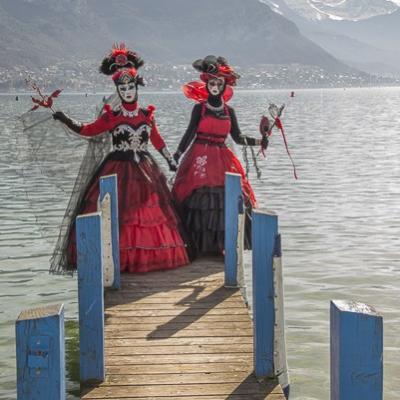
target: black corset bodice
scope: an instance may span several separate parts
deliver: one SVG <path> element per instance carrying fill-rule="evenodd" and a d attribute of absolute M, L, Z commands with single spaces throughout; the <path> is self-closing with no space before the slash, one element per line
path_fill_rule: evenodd
<path fill-rule="evenodd" d="M 117 158 L 124 159 L 132 159 L 137 162 L 139 162 L 143 155 L 148 152 L 148 143 L 151 131 L 151 127 L 145 123 L 142 122 L 139 126 L 135 126 L 131 124 L 123 123 L 119 125 L 112 131 L 113 143 L 113 152 Z"/>

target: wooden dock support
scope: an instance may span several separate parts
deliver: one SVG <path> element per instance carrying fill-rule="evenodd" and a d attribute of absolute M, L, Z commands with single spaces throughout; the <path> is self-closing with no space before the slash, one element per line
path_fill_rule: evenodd
<path fill-rule="evenodd" d="M 211 400 L 234 399 L 285 400 L 277 379 L 257 380 L 253 373 L 253 343 L 251 318 L 243 300 L 239 289 L 224 288 L 223 260 L 218 259 L 199 259 L 189 265 L 167 271 L 159 271 L 146 274 L 123 274 L 121 291 L 105 291 L 106 316 L 105 337 L 106 369 L 107 373 L 105 381 L 98 385 L 82 385 L 81 398 L 86 400 L 115 399 L 170 400 Z"/>
<path fill-rule="evenodd" d="M 104 281 L 105 286 L 114 289 L 119 289 L 121 284 L 120 279 L 119 236 L 118 207 L 118 197 L 117 174 L 100 177 L 100 203 L 103 203 L 106 198 L 106 207 L 102 207 L 103 233 L 103 253 Z"/>
<path fill-rule="evenodd" d="M 17 396 L 18 400 L 63 400 L 66 398 L 65 379 L 65 358 L 64 335 L 64 305 L 53 305 L 45 307 L 25 310 L 19 316 L 16 322 L 16 347 L 17 369 Z"/>
<path fill-rule="evenodd" d="M 242 245 L 238 239 L 240 236 L 240 223 L 239 214 L 243 214 L 243 198 L 241 184 L 241 175 L 233 173 L 226 173 L 225 178 L 225 287 L 237 287 L 237 283 L 238 263 L 241 258 L 241 253 Z"/>
<path fill-rule="evenodd" d="M 370 400 L 382 400 L 383 396 L 383 324 L 382 317 L 377 314 L 374 308 L 362 303 L 335 300 L 331 302 L 330 312 L 331 326 L 331 400 L 353 400 L 357 399 Z"/>
<path fill-rule="evenodd" d="M 94 213 L 78 216 L 76 221 L 77 254 L 78 276 L 79 321 L 80 343 L 80 382 L 103 381 L 105 376 L 104 359 L 104 326 L 103 271 L 101 225 L 101 213 Z"/>
<path fill-rule="evenodd" d="M 278 220 L 277 216 L 261 211 L 253 210 L 252 227 L 253 259 L 253 321 L 254 343 L 254 366 L 256 377 L 274 377 L 274 337 L 275 315 L 273 259 L 275 247 L 275 243 L 278 233 Z"/>

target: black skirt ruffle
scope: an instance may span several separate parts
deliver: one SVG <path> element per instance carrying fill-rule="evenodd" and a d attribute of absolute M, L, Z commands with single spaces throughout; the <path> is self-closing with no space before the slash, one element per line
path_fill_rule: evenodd
<path fill-rule="evenodd" d="M 224 249 L 225 227 L 225 214 L 224 210 L 225 198 L 225 187 L 202 187 L 193 191 L 189 197 L 181 204 L 182 220 L 183 220 L 187 231 L 191 238 L 193 249 L 196 256 L 208 254 L 213 254 L 222 255 Z M 251 249 L 251 214 L 252 208 L 250 202 L 245 201 L 245 234 L 244 243 L 245 249 Z"/>

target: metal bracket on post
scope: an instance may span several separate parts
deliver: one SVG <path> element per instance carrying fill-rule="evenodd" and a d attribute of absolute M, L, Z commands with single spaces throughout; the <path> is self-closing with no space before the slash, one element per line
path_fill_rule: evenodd
<path fill-rule="evenodd" d="M 99 211 L 101 211 L 102 221 L 101 227 L 102 231 L 103 251 L 103 271 L 104 287 L 112 287 L 114 283 L 114 273 L 115 267 L 113 257 L 112 236 L 111 213 L 111 198 L 108 192 L 103 198 L 100 203 L 100 207 Z"/>
<path fill-rule="evenodd" d="M 109 208 L 105 206 L 103 217 L 104 222 L 103 226 L 106 236 L 103 237 L 104 261 L 106 270 L 112 268 L 114 272 L 111 279 L 111 274 L 104 277 L 107 284 L 106 286 L 112 289 L 119 289 L 121 285 L 120 278 L 120 265 L 119 242 L 119 227 L 118 204 L 118 180 L 116 174 L 106 176 L 102 176 L 99 183 L 100 187 L 100 195 L 99 202 L 102 203 L 105 198 L 108 197 L 110 202 Z"/>
<path fill-rule="evenodd" d="M 29 375 L 32 377 L 48 377 L 49 369 L 49 362 L 50 340 L 49 336 L 32 336 L 29 340 L 28 357 L 28 361 Z"/>

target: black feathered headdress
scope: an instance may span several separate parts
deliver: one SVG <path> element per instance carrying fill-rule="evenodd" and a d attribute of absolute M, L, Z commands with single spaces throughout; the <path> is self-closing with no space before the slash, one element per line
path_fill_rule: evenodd
<path fill-rule="evenodd" d="M 199 59 L 193 62 L 193 66 L 197 71 L 201 72 L 200 79 L 206 82 L 211 78 L 215 77 L 219 77 L 224 78 L 227 84 L 233 86 L 236 84 L 236 80 L 240 78 L 240 75 L 235 72 L 232 67 L 230 67 L 227 60 L 223 57 L 217 57 L 213 55 L 209 55 L 203 59 Z"/>
<path fill-rule="evenodd" d="M 136 70 L 141 67 L 144 63 L 143 59 L 135 52 L 127 49 L 124 43 L 119 44 L 115 43 L 112 48 L 112 50 L 103 60 L 99 69 L 101 73 L 107 75 L 111 75 L 115 73 L 118 69 L 125 68 L 135 68 Z"/>

